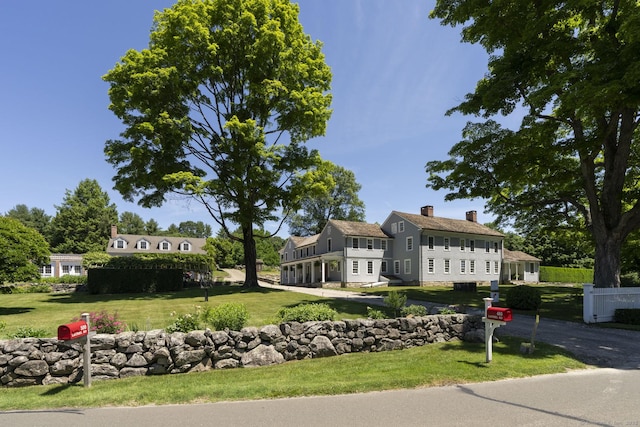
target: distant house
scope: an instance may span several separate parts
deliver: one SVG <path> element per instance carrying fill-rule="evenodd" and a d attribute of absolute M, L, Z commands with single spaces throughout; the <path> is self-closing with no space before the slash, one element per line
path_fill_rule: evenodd
<path fill-rule="evenodd" d="M 524 273 L 524 264 L 504 263 L 503 234 L 477 222 L 477 211 L 467 211 L 465 219 L 453 219 L 434 216 L 433 206 L 423 206 L 419 215 L 415 214 L 392 211 L 382 225 L 357 222 L 330 220 L 320 234 L 308 237 L 290 236 L 281 252 L 281 283 L 315 286 L 361 286 L 365 284 L 380 284 L 393 282 L 420 285 L 452 285 L 456 283 L 468 283 L 485 284 L 509 277 L 503 271 L 518 268 Z M 532 261 L 535 265 L 526 264 L 526 269 L 539 271 L 539 261 Z M 537 276 L 526 274 L 522 280 L 537 280 Z"/>
<path fill-rule="evenodd" d="M 87 275 L 82 266 L 83 256 L 79 254 L 50 254 L 50 263 L 39 267 L 41 277 L 55 277 L 57 278 L 68 275 L 75 276 Z"/>
<path fill-rule="evenodd" d="M 117 226 L 111 226 L 111 236 L 107 245 L 106 252 L 112 256 L 130 256 L 135 254 L 154 253 L 166 254 L 171 253 L 194 254 L 206 254 L 204 247 L 206 243 L 206 238 L 176 237 L 123 234 L 119 234 L 117 230 Z"/>
<path fill-rule="evenodd" d="M 515 281 L 534 282 L 539 282 L 540 274 L 540 259 L 520 251 L 511 251 L 504 248 L 503 261 L 503 274 L 502 278 L 503 282 Z"/>

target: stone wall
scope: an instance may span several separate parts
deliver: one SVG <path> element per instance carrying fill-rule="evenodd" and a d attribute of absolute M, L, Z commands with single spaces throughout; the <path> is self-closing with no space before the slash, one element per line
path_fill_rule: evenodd
<path fill-rule="evenodd" d="M 115 335 L 97 334 L 91 338 L 91 358 L 92 380 L 123 378 L 134 376 L 170 374 L 242 367 L 254 367 L 282 363 L 286 361 L 339 355 L 345 353 L 396 350 L 453 340 L 482 340 L 484 327 L 480 316 L 457 314 L 377 320 L 365 319 L 299 323 L 295 322 L 260 327 L 248 327 L 238 331 L 200 331 L 167 333 L 162 330 L 142 332 L 126 332 Z M 51 339 L 27 338 L 0 341 L 0 383 L 6 387 L 46 384 L 63 384 L 82 381 L 82 344 Z"/>

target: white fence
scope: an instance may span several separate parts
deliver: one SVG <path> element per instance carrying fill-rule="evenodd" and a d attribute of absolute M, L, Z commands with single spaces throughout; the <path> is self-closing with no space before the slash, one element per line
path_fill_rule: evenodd
<path fill-rule="evenodd" d="M 621 308 L 640 308 L 640 288 L 636 287 L 618 288 L 595 288 L 593 284 L 584 284 L 583 303 L 583 319 L 585 323 L 592 323 L 609 322 L 614 320 L 615 310 Z"/>

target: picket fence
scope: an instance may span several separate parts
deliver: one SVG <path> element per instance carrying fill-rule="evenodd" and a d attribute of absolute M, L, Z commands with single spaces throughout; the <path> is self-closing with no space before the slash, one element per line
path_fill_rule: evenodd
<path fill-rule="evenodd" d="M 583 319 L 585 323 L 597 323 L 614 321 L 615 315 L 615 310 L 621 308 L 640 308 L 640 287 L 608 288 L 595 288 L 593 284 L 583 284 Z"/>

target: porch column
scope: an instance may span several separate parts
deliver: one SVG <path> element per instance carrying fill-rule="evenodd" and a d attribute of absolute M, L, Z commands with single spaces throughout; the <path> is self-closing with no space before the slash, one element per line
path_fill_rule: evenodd
<path fill-rule="evenodd" d="M 321 283 L 324 283 L 325 281 L 325 263 L 323 259 L 321 262 Z"/>
<path fill-rule="evenodd" d="M 311 283 L 315 283 L 315 261 L 313 261 L 309 264 L 311 264 Z"/>

